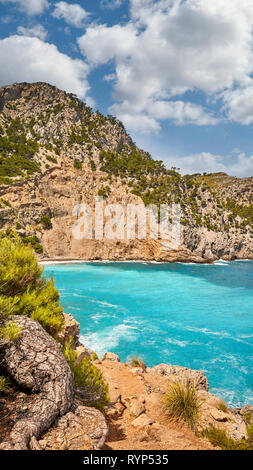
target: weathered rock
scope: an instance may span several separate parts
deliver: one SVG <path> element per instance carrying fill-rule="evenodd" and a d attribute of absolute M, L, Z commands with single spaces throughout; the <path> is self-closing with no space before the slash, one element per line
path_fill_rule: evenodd
<path fill-rule="evenodd" d="M 130 414 L 133 416 L 138 417 L 143 413 L 145 413 L 146 409 L 142 399 L 134 398 L 136 399 L 132 399 L 130 405 Z"/>
<path fill-rule="evenodd" d="M 108 353 L 105 353 L 102 360 L 108 360 L 116 362 L 120 362 L 120 360 L 119 356 L 111 352 L 106 352 Z"/>
<path fill-rule="evenodd" d="M 231 437 L 236 440 L 239 440 L 247 437 L 247 429 L 243 417 L 238 410 L 228 409 L 226 413 L 218 409 L 220 399 L 208 392 L 201 390 L 198 392 L 202 403 L 200 410 L 200 420 L 198 428 L 200 431 L 211 426 L 214 426 L 225 431 Z"/>
<path fill-rule="evenodd" d="M 84 357 L 86 357 L 91 358 L 92 354 L 93 353 L 82 345 L 75 347 L 75 352 L 77 353 L 77 357 L 76 362 L 77 363 L 81 362 Z"/>
<path fill-rule="evenodd" d="M 22 330 L 17 341 L 13 342 L 6 340 L 0 341 L 0 364 L 15 381 L 19 385 L 35 395 L 30 407 L 24 414 L 21 419 L 16 422 L 11 432 L 8 442 L 3 442 L 0 447 L 2 449 L 11 449 L 22 450 L 28 448 L 32 437 L 38 438 L 44 431 L 48 429 L 57 417 L 66 413 L 72 405 L 73 399 L 73 378 L 70 369 L 57 344 L 53 338 L 46 333 L 39 323 L 29 318 L 22 316 L 13 317 L 15 322 Z M 36 442 L 33 440 L 32 445 Z"/>
<path fill-rule="evenodd" d="M 147 371 L 163 375 L 172 379 L 180 380 L 189 380 L 195 383 L 197 389 L 202 390 L 208 391 L 209 387 L 208 380 L 204 373 L 200 371 L 194 370 L 184 367 L 168 365 L 169 364 L 160 364 L 152 368 L 146 370 Z"/>
<path fill-rule="evenodd" d="M 211 411 L 211 414 L 214 419 L 219 422 L 227 422 L 228 420 L 228 415 L 225 413 L 217 409 L 213 408 Z"/>
<path fill-rule="evenodd" d="M 143 375 L 144 371 L 142 368 L 138 367 L 132 367 L 130 370 L 130 372 L 134 375 Z"/>
<path fill-rule="evenodd" d="M 250 421 L 253 420 L 253 406 L 246 405 L 240 409 L 240 413 L 245 419 L 246 417 L 246 421 Z"/>
<path fill-rule="evenodd" d="M 141 414 L 139 417 L 134 420 L 131 424 L 136 428 L 146 428 L 144 427 L 148 426 L 152 425 L 153 421 L 149 416 L 145 414 Z"/>
<path fill-rule="evenodd" d="M 105 419 L 102 413 L 96 409 L 83 406 L 78 406 L 77 408 L 57 420 L 54 425 L 43 437 L 43 445 L 46 450 L 54 449 L 55 450 L 99 450 L 104 446 L 108 433 L 108 427 Z"/>
<path fill-rule="evenodd" d="M 58 337 L 62 346 L 66 345 L 71 338 L 72 340 L 72 344 L 73 348 L 76 348 L 82 345 L 81 344 L 79 340 L 80 326 L 80 324 L 74 319 L 72 315 L 65 313 L 63 313 L 64 317 L 64 324 L 62 329 L 58 335 Z"/>

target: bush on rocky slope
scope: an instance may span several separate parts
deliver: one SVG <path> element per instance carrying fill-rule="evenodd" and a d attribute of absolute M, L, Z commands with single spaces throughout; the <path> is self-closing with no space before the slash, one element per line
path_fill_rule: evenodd
<path fill-rule="evenodd" d="M 63 349 L 63 353 L 69 365 L 74 377 L 74 381 L 77 393 L 86 405 L 95 407 L 102 411 L 107 404 L 109 403 L 108 388 L 103 379 L 101 372 L 92 364 L 91 359 L 87 356 L 84 357 L 78 362 L 78 354 L 72 346 L 72 339 L 70 339 Z"/>
<path fill-rule="evenodd" d="M 59 292 L 55 289 L 53 280 L 47 280 L 42 275 L 44 269 L 40 267 L 31 247 L 24 245 L 21 240 L 17 238 L 13 239 L 4 238 L 0 240 L 0 318 L 11 318 L 12 315 L 24 315 L 39 321 L 42 325 L 52 336 L 56 336 L 63 324 L 62 308 L 59 303 Z"/>
<path fill-rule="evenodd" d="M 248 439 L 241 439 L 240 441 L 236 441 L 227 435 L 225 431 L 212 426 L 207 429 L 203 431 L 202 436 L 208 439 L 213 446 L 221 448 L 223 450 L 253 450 L 253 433 L 250 426 L 248 428 Z"/>

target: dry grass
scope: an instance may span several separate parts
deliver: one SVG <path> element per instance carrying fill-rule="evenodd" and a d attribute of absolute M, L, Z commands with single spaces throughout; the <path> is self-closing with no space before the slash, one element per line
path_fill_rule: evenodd
<path fill-rule="evenodd" d="M 224 401 L 222 400 L 221 399 L 217 405 L 217 409 L 225 413 L 228 413 L 229 411 L 228 407 Z"/>
<path fill-rule="evenodd" d="M 142 360 L 141 358 L 137 357 L 132 357 L 129 362 L 129 364 L 133 367 L 138 367 L 142 369 L 142 370 L 146 370 L 146 365 Z"/>

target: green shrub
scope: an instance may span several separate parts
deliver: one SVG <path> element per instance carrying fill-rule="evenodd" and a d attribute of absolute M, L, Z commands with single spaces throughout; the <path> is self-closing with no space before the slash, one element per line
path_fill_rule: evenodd
<path fill-rule="evenodd" d="M 16 341 L 19 337 L 22 330 L 16 323 L 12 321 L 7 321 L 4 326 L 0 328 L 0 337 L 8 339 L 8 341 Z"/>
<path fill-rule="evenodd" d="M 22 238 L 22 240 L 25 245 L 29 245 L 33 248 L 36 253 L 41 254 L 43 253 L 43 248 L 41 244 L 39 242 L 39 238 L 38 240 L 37 236 L 33 235 L 34 236 L 26 237 Z"/>
<path fill-rule="evenodd" d="M 75 159 L 73 165 L 75 169 L 82 169 L 82 162 L 79 161 Z"/>
<path fill-rule="evenodd" d="M 248 439 L 241 439 L 240 441 L 236 441 L 227 435 L 225 431 L 221 429 L 217 428 L 213 426 L 211 426 L 202 432 L 202 436 L 208 439 L 213 446 L 221 448 L 223 450 L 253 450 L 253 436 L 248 433 Z"/>
<path fill-rule="evenodd" d="M 43 268 L 40 267 L 31 247 L 23 244 L 21 240 L 17 238 L 12 240 L 3 237 L 0 241 L 0 319 L 7 319 L 13 315 L 24 315 L 39 321 L 42 325 L 52 336 L 56 336 L 62 326 L 64 321 L 62 313 L 62 308 L 59 303 L 59 291 L 55 289 L 53 279 L 47 281 L 45 277 L 42 278 Z"/>
<path fill-rule="evenodd" d="M 42 224 L 44 229 L 48 230 L 48 229 L 52 228 L 52 225 L 50 217 L 47 215 L 43 216 L 42 216 L 40 220 L 40 224 Z"/>
<path fill-rule="evenodd" d="M 0 392 L 4 392 L 8 390 L 9 386 L 9 382 L 5 377 L 1 376 L 0 377 Z"/>
<path fill-rule="evenodd" d="M 108 387 L 105 383 L 101 372 L 95 367 L 90 358 L 85 356 L 81 361 L 78 361 L 78 355 L 72 347 L 72 338 L 63 349 L 63 353 L 70 367 L 73 374 L 75 387 L 80 388 L 79 395 L 87 406 L 94 406 L 102 411 L 109 402 L 108 391 Z"/>
<path fill-rule="evenodd" d="M 22 241 L 18 239 L 14 240 L 10 240 L 7 238 L 0 239 L 0 295 L 15 297 L 15 295 L 21 295 L 29 289 L 32 290 L 38 286 L 40 277 L 41 277 L 43 270 L 38 264 L 37 260 L 35 257 L 32 249 L 23 245 Z"/>
<path fill-rule="evenodd" d="M 163 401 L 165 412 L 173 419 L 186 422 L 191 428 L 195 427 L 198 421 L 199 417 L 199 410 L 201 405 L 201 401 L 198 396 L 195 384 L 189 380 L 183 381 L 171 381 L 165 394 Z"/>

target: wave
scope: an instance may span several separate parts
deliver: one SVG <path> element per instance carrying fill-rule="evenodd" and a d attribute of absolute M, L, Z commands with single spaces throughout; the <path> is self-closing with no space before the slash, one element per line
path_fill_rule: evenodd
<path fill-rule="evenodd" d="M 132 342 L 136 340 L 136 332 L 140 331 L 136 327 L 123 323 L 111 328 L 104 328 L 96 332 L 92 332 L 84 335 L 82 333 L 80 336 L 80 340 L 85 347 L 95 351 L 98 355 L 100 357 L 105 353 L 109 351 L 115 350 L 120 343 L 121 339 Z"/>

